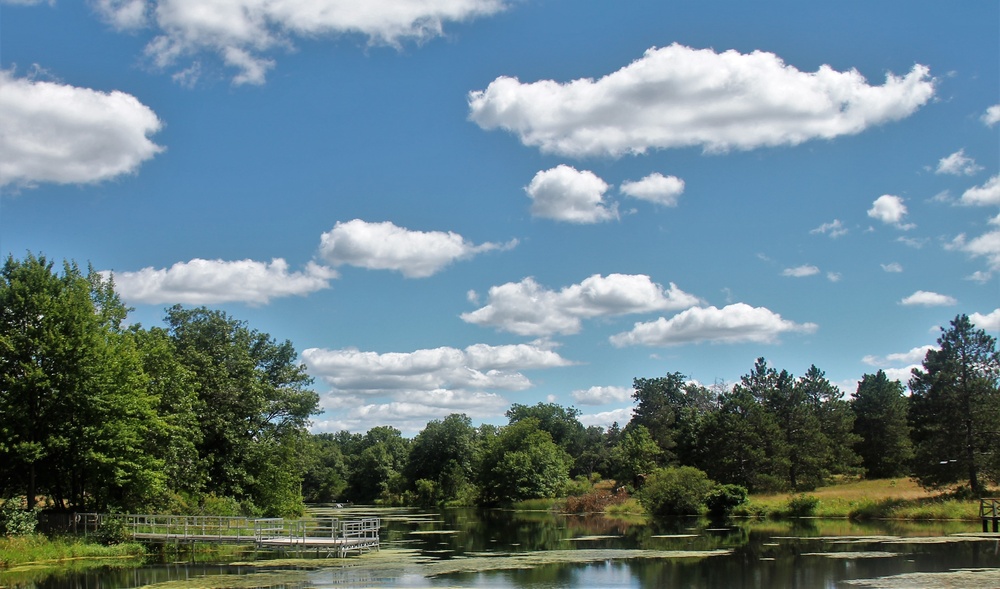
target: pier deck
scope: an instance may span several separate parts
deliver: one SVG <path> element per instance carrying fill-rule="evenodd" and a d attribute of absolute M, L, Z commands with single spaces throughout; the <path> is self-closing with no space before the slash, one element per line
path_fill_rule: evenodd
<path fill-rule="evenodd" d="M 290 520 L 279 518 L 250 518 L 242 517 L 80 513 L 73 516 L 73 527 L 76 532 L 85 536 L 96 533 L 107 518 L 112 518 L 122 522 L 133 540 L 146 543 L 218 543 L 251 545 L 259 549 L 289 550 L 298 552 L 311 551 L 328 556 L 344 557 L 353 552 L 361 553 L 379 549 L 381 522 L 379 518 L 364 518 L 356 520 L 343 520 L 336 518 L 309 518 Z"/>

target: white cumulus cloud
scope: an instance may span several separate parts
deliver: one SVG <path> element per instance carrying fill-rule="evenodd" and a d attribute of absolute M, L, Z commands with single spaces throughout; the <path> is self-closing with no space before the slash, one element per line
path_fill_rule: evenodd
<path fill-rule="evenodd" d="M 579 171 L 568 165 L 560 165 L 549 170 L 539 171 L 525 189 L 532 202 L 531 211 L 534 216 L 573 223 L 586 224 L 596 223 L 618 218 L 617 205 L 604 201 L 604 195 L 610 186 L 590 170 Z"/>
<path fill-rule="evenodd" d="M 994 175 L 981 186 L 971 188 L 965 191 L 961 198 L 961 203 L 969 205 L 991 206 L 1000 205 L 1000 175 Z"/>
<path fill-rule="evenodd" d="M 900 304 L 907 306 L 951 306 L 957 304 L 957 300 L 950 296 L 928 291 L 919 290 L 901 300 Z"/>
<path fill-rule="evenodd" d="M 896 262 L 885 264 L 881 264 L 881 268 L 888 273 L 902 273 L 903 269 L 902 265 Z"/>
<path fill-rule="evenodd" d="M 445 23 L 465 21 L 494 14 L 506 8 L 505 0 L 202 0 L 96 0 L 94 7 L 106 21 L 121 30 L 134 31 L 150 28 L 155 36 L 146 46 L 146 55 L 159 67 L 173 67 L 183 60 L 197 59 L 203 54 L 216 54 L 227 67 L 235 68 L 234 83 L 260 84 L 276 62 L 266 54 L 277 49 L 286 50 L 292 48 L 294 39 L 334 38 L 345 35 L 358 35 L 367 38 L 369 44 L 396 46 L 407 40 L 421 41 L 442 35 Z"/>
<path fill-rule="evenodd" d="M 576 403 L 583 405 L 602 405 L 614 403 L 631 402 L 634 389 L 630 388 L 614 386 L 593 386 L 584 390 L 576 390 L 571 393 L 572 397 Z"/>
<path fill-rule="evenodd" d="M 908 211 L 901 197 L 887 194 L 881 196 L 874 201 L 871 208 L 867 212 L 868 216 L 887 224 L 893 225 L 901 229 L 907 230 L 913 227 L 913 225 L 903 223 L 903 219 L 907 215 Z"/>
<path fill-rule="evenodd" d="M 965 252 L 974 258 L 979 257 L 985 258 L 991 270 L 1000 270 L 1000 230 L 995 230 L 983 234 L 970 240 L 962 233 L 946 246 L 947 249 L 956 249 Z"/>
<path fill-rule="evenodd" d="M 29 186 L 45 182 L 65 184 L 98 182 L 136 171 L 141 164 L 163 150 L 148 137 L 160 130 L 162 124 L 154 112 L 132 95 L 119 91 L 106 92 L 27 77 L 16 78 L 12 71 L 0 69 L 0 186 L 12 185 Z"/>
<path fill-rule="evenodd" d="M 590 414 L 583 414 L 579 415 L 578 419 L 582 425 L 586 427 L 597 426 L 605 428 L 609 428 L 612 424 L 617 423 L 620 427 L 632 420 L 634 411 L 633 407 L 627 407 L 609 411 Z"/>
<path fill-rule="evenodd" d="M 621 184 L 620 191 L 628 196 L 666 206 L 676 206 L 679 196 L 684 192 L 685 184 L 683 180 L 673 176 L 664 176 L 658 172 L 649 175 L 637 181 L 626 181 Z"/>
<path fill-rule="evenodd" d="M 321 378 L 340 393 L 359 395 L 382 395 L 395 393 L 416 394 L 442 394 L 441 391 L 464 392 L 499 390 L 525 390 L 533 385 L 521 371 L 568 366 L 572 363 L 545 346 L 532 344 L 497 346 L 480 344 L 463 349 L 443 347 L 405 352 L 382 353 L 361 351 L 351 348 L 333 350 L 310 348 L 301 353 L 310 374 Z"/>
<path fill-rule="evenodd" d="M 1000 331 L 1000 307 L 990 313 L 986 314 L 975 312 L 969 315 L 969 319 L 977 328 L 992 332 Z"/>
<path fill-rule="evenodd" d="M 169 268 L 157 269 L 150 267 L 131 272 L 104 272 L 105 276 L 113 276 L 116 290 L 128 304 L 181 304 L 204 305 L 228 302 L 245 302 L 251 304 L 266 304 L 273 298 L 296 295 L 304 295 L 329 287 L 329 281 L 337 276 L 334 270 L 310 262 L 302 272 L 291 272 L 285 259 L 277 258 L 268 263 L 251 260 L 230 261 L 197 259 L 186 262 L 178 262 Z"/>
<path fill-rule="evenodd" d="M 991 127 L 999 122 L 1000 122 L 1000 104 L 990 106 L 982 116 L 981 119 L 986 125 Z"/>
<path fill-rule="evenodd" d="M 940 159 L 937 167 L 935 171 L 936 174 L 963 175 L 972 175 L 982 170 L 981 166 L 977 165 L 973 159 L 965 155 L 963 148 L 959 151 Z"/>
<path fill-rule="evenodd" d="M 637 154 L 656 149 L 702 146 L 706 151 L 747 150 L 766 146 L 795 145 L 807 140 L 859 133 L 872 126 L 907 117 L 931 99 L 935 90 L 927 67 L 916 64 L 906 76 L 888 75 L 883 86 L 871 86 L 857 70 L 838 72 L 825 65 L 810 73 L 799 71 L 774 54 L 761 51 L 745 54 L 730 50 L 721 53 L 674 44 L 667 47 L 648 49 L 640 59 L 600 79 L 582 78 L 563 83 L 551 80 L 523 83 L 512 77 L 498 77 L 485 90 L 469 92 L 470 119 L 486 130 L 501 128 L 516 134 L 524 145 L 539 147 L 543 152 L 575 157 Z"/>
<path fill-rule="evenodd" d="M 713 306 L 688 309 L 668 319 L 662 317 L 653 322 L 637 323 L 631 331 L 614 335 L 610 339 L 612 344 L 619 347 L 632 345 L 667 346 L 704 342 L 725 343 L 774 343 L 781 333 L 792 332 L 812 333 L 817 329 L 817 325 L 812 323 L 799 324 L 785 319 L 765 307 L 753 307 L 744 303 L 736 303 L 720 309 Z"/>
<path fill-rule="evenodd" d="M 356 432 L 366 431 L 376 426 L 392 426 L 400 430 L 404 436 L 411 437 L 424 429 L 429 421 L 443 418 L 453 413 L 462 413 L 474 419 L 494 418 L 503 414 L 510 404 L 503 396 L 494 393 L 439 390 L 401 395 L 385 402 L 365 403 L 363 398 L 332 392 L 321 396 L 320 403 L 322 410 L 337 410 L 337 417 L 330 419 L 314 419 L 311 429 L 317 432 L 333 432 L 345 430 Z"/>
<path fill-rule="evenodd" d="M 487 243 L 476 245 L 467 241 L 458 233 L 435 231 L 426 232 L 406 229 L 389 222 L 372 223 L 357 219 L 346 222 L 337 222 L 332 230 L 322 234 L 319 252 L 321 257 L 333 266 L 348 265 L 365 268 L 397 271 L 410 278 L 419 278 L 431 276 L 456 261 L 470 258 L 480 253 L 514 247 L 516 239 L 506 244 Z"/>
<path fill-rule="evenodd" d="M 593 275 L 579 283 L 568 286 L 556 291 L 545 288 L 529 277 L 517 282 L 490 287 L 486 306 L 460 316 L 466 322 L 529 336 L 546 336 L 556 334 L 572 334 L 580 331 L 582 319 L 688 308 L 699 303 L 699 299 L 681 290 L 671 282 L 666 290 L 645 275 L 611 274 L 607 276 Z"/>
<path fill-rule="evenodd" d="M 861 360 L 866 364 L 880 368 L 888 367 L 899 364 L 916 365 L 922 363 L 926 355 L 929 350 L 938 349 L 933 345 L 927 345 L 914 348 L 906 352 L 898 353 L 891 353 L 883 357 L 872 355 L 867 355 Z"/>

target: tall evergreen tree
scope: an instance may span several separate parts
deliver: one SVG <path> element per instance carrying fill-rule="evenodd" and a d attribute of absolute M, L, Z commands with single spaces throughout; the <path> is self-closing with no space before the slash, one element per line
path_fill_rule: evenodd
<path fill-rule="evenodd" d="M 853 445 L 861 459 L 868 478 L 886 478 L 907 475 L 913 454 L 908 421 L 908 403 L 903 386 L 898 380 L 890 381 L 884 371 L 880 370 L 875 374 L 864 374 L 849 404 L 855 417 L 853 430 L 859 439 Z"/>
<path fill-rule="evenodd" d="M 830 474 L 858 474 L 861 460 L 853 448 L 859 437 L 853 432 L 854 415 L 848 402 L 839 388 L 834 385 L 825 377 L 825 373 L 813 364 L 803 376 L 798 379 L 796 384 L 807 404 L 815 414 L 826 446 L 824 470 Z"/>
<path fill-rule="evenodd" d="M 915 369 L 909 384 L 912 393 L 910 417 L 915 448 L 914 472 L 923 485 L 936 486 L 965 480 L 974 494 L 984 493 L 984 480 L 1000 481 L 1000 467 L 997 450 L 1000 445 L 1000 358 L 995 339 L 973 325 L 967 315 L 958 315 L 937 340 L 938 348 L 927 351 L 922 369 Z"/>
<path fill-rule="evenodd" d="M 748 388 L 737 386 L 732 391 L 721 394 L 719 409 L 707 416 L 703 431 L 704 449 L 703 469 L 712 479 L 721 483 L 741 485 L 752 491 L 775 491 L 786 487 L 785 477 L 788 470 L 788 456 L 782 431 L 774 417 L 761 402 L 757 400 Z"/>

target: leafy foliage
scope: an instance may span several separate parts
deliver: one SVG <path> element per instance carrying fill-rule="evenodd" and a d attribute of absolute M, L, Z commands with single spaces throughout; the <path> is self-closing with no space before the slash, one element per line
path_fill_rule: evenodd
<path fill-rule="evenodd" d="M 21 498 L 17 498 L 9 499 L 0 504 L 0 536 L 12 537 L 29 535 L 34 533 L 38 523 L 38 508 L 26 509 L 21 506 Z"/>
<path fill-rule="evenodd" d="M 654 471 L 647 477 L 643 486 L 638 495 L 643 507 L 653 516 L 671 516 L 698 515 L 704 510 L 706 497 L 716 484 L 708 478 L 706 473 L 693 467 L 684 466 L 680 467 L 662 468 Z"/>
<path fill-rule="evenodd" d="M 147 451 L 146 443 L 162 425 L 154 396 L 150 394 L 138 351 L 120 326 L 127 311 L 114 293 L 112 284 L 92 270 L 85 276 L 75 264 L 64 263 L 61 274 L 44 258 L 29 254 L 23 262 L 9 257 L 0 272 L 0 433 L 0 492 L 26 495 L 29 509 L 34 506 L 37 495 L 45 493 L 59 506 L 100 509 L 110 506 L 124 507 L 154 502 L 164 495 L 166 486 L 163 458 Z"/>
<path fill-rule="evenodd" d="M 819 505 L 819 500 L 816 496 L 800 494 L 789 499 L 787 510 L 788 515 L 792 517 L 809 517 L 814 515 L 816 510 Z"/>
<path fill-rule="evenodd" d="M 748 490 L 744 487 L 739 485 L 725 484 L 714 486 L 705 496 L 704 501 L 708 511 L 708 515 L 715 520 L 721 520 L 730 516 L 735 509 L 743 505 L 747 502 L 749 495 Z"/>
<path fill-rule="evenodd" d="M 567 480 L 571 462 L 570 456 L 553 441 L 549 433 L 541 429 L 538 421 L 534 418 L 527 418 L 505 426 L 497 435 L 485 438 L 477 471 L 482 501 L 486 504 L 508 504 L 528 499 L 554 497 Z"/>

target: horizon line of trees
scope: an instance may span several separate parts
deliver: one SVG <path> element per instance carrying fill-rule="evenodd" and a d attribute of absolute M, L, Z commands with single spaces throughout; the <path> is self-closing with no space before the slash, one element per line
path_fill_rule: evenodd
<path fill-rule="evenodd" d="M 963 483 L 976 496 L 1000 481 L 1000 358 L 995 339 L 958 314 L 908 382 L 911 392 L 881 371 L 865 375 L 848 398 L 814 365 L 800 377 L 768 365 L 763 357 L 732 388 L 691 383 L 681 372 L 634 380 L 634 415 L 625 426 L 582 426 L 578 409 L 551 403 L 513 404 L 506 413 L 508 425 L 474 427 L 466 414 L 431 421 L 410 440 L 391 426 L 376 426 L 365 433 L 308 433 L 309 418 L 318 413 L 318 398 L 291 342 L 279 342 L 218 310 L 166 308 L 163 328 L 124 324 L 128 310 L 115 292 L 113 281 L 65 261 L 59 273 L 50 260 L 29 253 L 22 261 L 9 256 L 0 272 L 0 498 L 24 496 L 30 509 L 41 496 L 56 509 L 238 513 L 280 515 L 300 514 L 306 502 L 364 502 L 489 505 L 575 493 L 600 477 L 634 491 L 642 487 L 648 475 L 667 467 L 693 467 L 720 484 L 739 485 L 753 492 L 810 490 L 839 476 L 913 477 L 928 488 Z"/>

